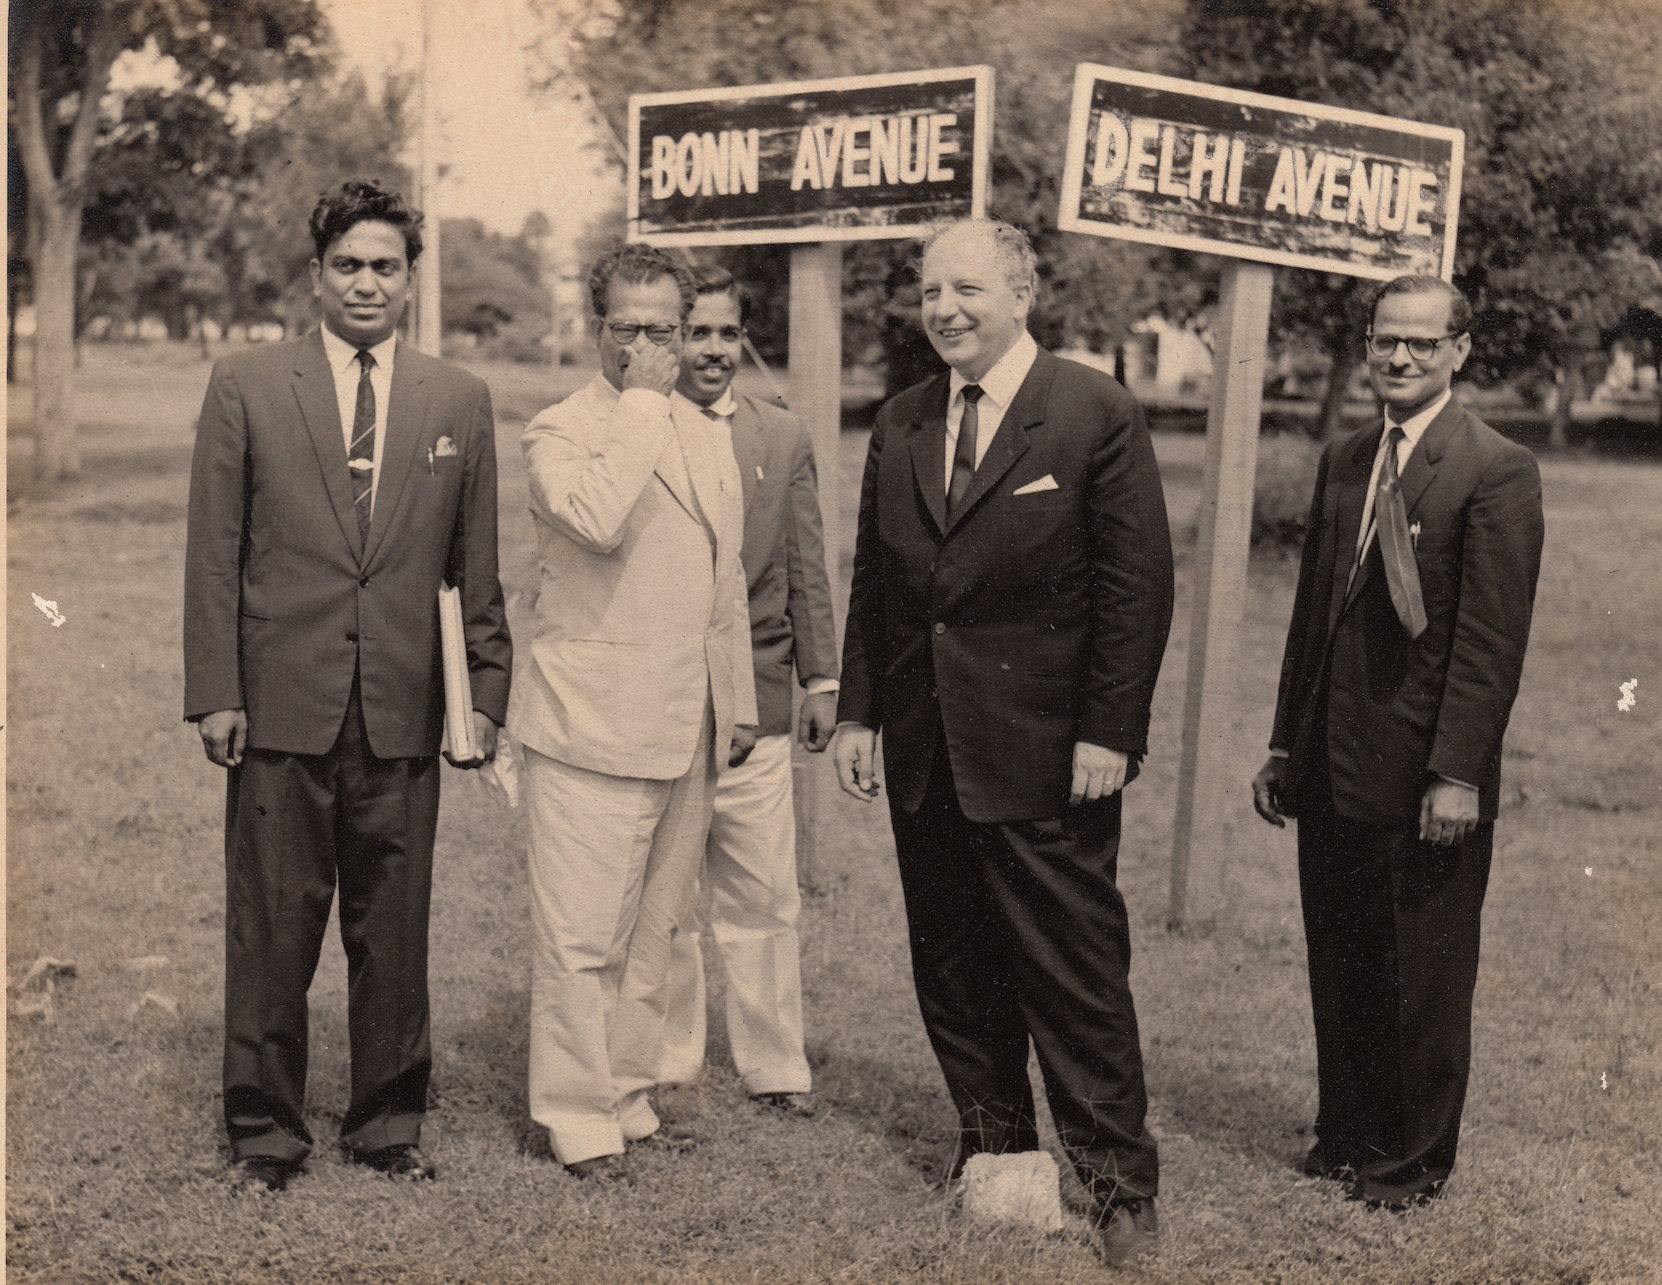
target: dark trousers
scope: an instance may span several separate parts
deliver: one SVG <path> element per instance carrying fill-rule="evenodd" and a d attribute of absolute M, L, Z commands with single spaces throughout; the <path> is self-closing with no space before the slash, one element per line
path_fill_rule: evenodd
<path fill-rule="evenodd" d="M 1481 910 L 1492 856 L 1493 822 L 1483 823 L 1457 848 L 1420 842 L 1416 828 L 1378 826 L 1337 816 L 1328 800 L 1300 810 L 1298 825 L 1299 870 L 1318 1061 L 1319 1103 L 1313 1161 L 1317 1168 L 1354 1170 L 1361 1198 L 1388 1202 L 1437 1193 L 1453 1168 L 1469 1068 L 1472 1001 L 1478 966 Z"/>
<path fill-rule="evenodd" d="M 418 1140 L 431 1068 L 427 980 L 427 946 L 432 854 L 439 798 L 438 758 L 378 759 L 370 752 L 356 685 L 341 732 L 328 754 L 305 755 L 253 750 L 229 773 L 226 830 L 227 887 L 224 1111 L 234 1159 L 261 1154 L 299 1160 L 313 1141 L 302 1117 L 307 1071 L 308 991 L 317 965 L 336 887 L 340 895 L 340 933 L 348 965 L 351 1092 L 340 1134 L 348 1145 L 361 1152 Z"/>
<path fill-rule="evenodd" d="M 1035 1109 L 1027 1072 L 1029 1040 L 1037 1053 L 1050 1109 L 1066 1153 L 1099 1206 L 1157 1194 L 1157 1147 L 1145 1127 L 1146 1095 L 1137 1026 L 1128 979 L 1130 944 L 1125 904 L 1115 885 L 1122 799 L 1116 795 L 1044 820 L 979 825 L 963 817 L 944 748 L 937 751 L 924 798 L 916 814 L 890 804 L 907 915 L 915 984 L 923 1020 L 961 1122 L 954 1174 L 974 1152 L 1011 1153 L 1038 1149 Z"/>

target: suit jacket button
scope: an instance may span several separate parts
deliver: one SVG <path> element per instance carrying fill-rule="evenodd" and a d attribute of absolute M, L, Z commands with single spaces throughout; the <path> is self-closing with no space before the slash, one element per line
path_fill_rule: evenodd
<path fill-rule="evenodd" d="M 360 588 L 367 588 L 369 583 L 369 579 L 366 574 L 365 576 L 361 577 L 359 581 Z"/>
<path fill-rule="evenodd" d="M 349 631 L 346 635 L 346 640 L 350 643 L 357 643 L 359 640 L 359 632 L 355 631 Z"/>
<path fill-rule="evenodd" d="M 938 635 L 946 633 L 946 626 L 944 622 L 936 622 L 934 625 L 934 632 Z"/>

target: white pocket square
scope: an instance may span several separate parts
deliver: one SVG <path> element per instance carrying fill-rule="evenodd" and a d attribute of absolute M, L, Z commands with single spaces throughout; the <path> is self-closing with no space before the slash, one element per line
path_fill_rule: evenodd
<path fill-rule="evenodd" d="M 435 457 L 448 457 L 457 455 L 457 448 L 450 436 L 441 436 L 436 443 L 434 450 Z"/>
<path fill-rule="evenodd" d="M 1017 496 L 1060 489 L 1052 474 L 1047 474 L 1014 490 L 1013 495 Z"/>

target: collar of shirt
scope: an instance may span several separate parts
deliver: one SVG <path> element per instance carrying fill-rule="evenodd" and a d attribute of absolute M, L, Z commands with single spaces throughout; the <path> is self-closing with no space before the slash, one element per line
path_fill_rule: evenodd
<path fill-rule="evenodd" d="M 1405 440 L 1398 444 L 1396 462 L 1399 476 L 1426 429 L 1451 399 L 1452 391 L 1447 389 L 1424 409 L 1401 424 Z M 1369 479 L 1357 544 L 1358 553 L 1365 551 L 1374 533 L 1373 511 L 1376 492 L 1391 428 L 1396 426 L 1387 412 Z"/>
<path fill-rule="evenodd" d="M 1445 389 L 1443 393 L 1425 408 L 1401 424 L 1405 440 L 1398 448 L 1398 462 L 1399 473 L 1429 425 L 1452 398 L 1452 389 Z M 1384 420 L 1382 442 L 1387 439 L 1394 424 L 1387 411 Z M 1382 450 L 1376 453 L 1382 455 Z"/>
<path fill-rule="evenodd" d="M 708 406 L 695 402 L 677 390 L 672 397 L 672 401 L 684 403 L 700 413 L 724 419 L 731 418 L 736 411 L 737 403 L 730 386 L 716 401 Z"/>
<path fill-rule="evenodd" d="M 327 359 L 337 378 L 349 370 L 355 380 L 358 376 L 358 370 L 353 368 L 359 349 L 345 341 L 325 326 L 320 328 Z M 373 382 L 376 372 L 384 370 L 390 373 L 394 361 L 397 338 L 394 334 L 368 350 L 377 362 L 371 376 Z"/>
<path fill-rule="evenodd" d="M 978 382 L 984 394 L 977 404 L 976 466 L 980 464 L 1009 407 L 1036 360 L 1038 349 L 1031 335 L 1023 330 L 1010 348 Z M 971 382 L 952 369 L 949 378 L 949 395 L 945 452 L 945 470 L 949 487 L 959 427 L 963 411 L 962 389 Z"/>

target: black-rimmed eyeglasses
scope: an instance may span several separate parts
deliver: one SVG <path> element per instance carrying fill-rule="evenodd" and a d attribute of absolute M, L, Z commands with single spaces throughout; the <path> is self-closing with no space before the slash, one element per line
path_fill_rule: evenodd
<path fill-rule="evenodd" d="M 1377 335 L 1370 331 L 1367 335 L 1367 349 L 1373 357 L 1386 358 L 1393 356 L 1398 345 L 1405 345 L 1411 357 L 1417 361 L 1428 361 L 1434 356 L 1440 344 L 1450 339 L 1457 338 L 1462 331 L 1434 338 Z"/>
<path fill-rule="evenodd" d="M 659 346 L 668 345 L 682 327 L 666 324 L 648 325 L 637 325 L 622 323 L 608 323 L 607 328 L 616 342 L 623 346 L 629 346 L 634 342 L 638 334 L 644 331 L 651 342 Z"/>

